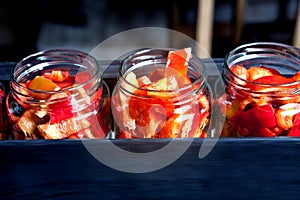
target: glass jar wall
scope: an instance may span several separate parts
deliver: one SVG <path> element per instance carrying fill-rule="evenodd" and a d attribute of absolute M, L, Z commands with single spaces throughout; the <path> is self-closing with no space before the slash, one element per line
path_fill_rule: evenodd
<path fill-rule="evenodd" d="M 115 138 L 183 138 L 206 137 L 206 128 L 209 122 L 211 109 L 211 96 L 209 88 L 206 83 L 206 70 L 204 65 L 196 56 L 192 55 L 190 48 L 176 50 L 172 49 L 142 49 L 135 52 L 128 56 L 123 62 L 119 72 L 118 81 L 112 94 L 112 111 L 114 119 L 115 133 Z"/>
<path fill-rule="evenodd" d="M 218 103 L 221 112 L 225 118 L 225 122 L 221 136 L 226 137 L 264 137 L 287 136 L 300 136 L 300 77 L 300 50 L 294 47 L 277 43 L 261 42 L 242 45 L 233 50 L 227 55 L 223 66 L 222 79 L 226 89 L 225 94 L 218 96 L 217 105 Z M 218 85 L 223 82 L 219 79 L 214 90 L 218 91 Z"/>
<path fill-rule="evenodd" d="M 0 140 L 5 140 L 9 138 L 9 130 L 8 119 L 6 109 L 5 101 L 6 97 L 5 88 L 1 82 L 0 85 Z"/>
<path fill-rule="evenodd" d="M 109 101 L 103 100 L 104 90 L 107 99 L 108 88 L 103 86 L 102 74 L 97 62 L 92 56 L 80 51 L 68 49 L 51 49 L 28 56 L 18 63 L 14 69 L 11 78 L 11 89 L 6 100 L 6 105 L 13 139 L 54 139 L 77 138 L 105 138 L 110 130 L 110 126 L 103 127 L 104 116 L 109 117 L 109 115 L 100 112 L 109 112 Z"/>

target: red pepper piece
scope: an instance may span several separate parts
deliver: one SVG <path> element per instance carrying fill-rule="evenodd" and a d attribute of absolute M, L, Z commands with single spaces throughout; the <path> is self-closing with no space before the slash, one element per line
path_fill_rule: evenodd
<path fill-rule="evenodd" d="M 191 52 L 191 48 L 185 48 L 177 50 L 171 51 L 168 54 L 166 66 L 165 77 L 168 77 L 172 75 L 175 77 L 180 87 L 184 87 L 183 86 L 191 83 L 191 81 L 189 77 L 188 76 L 188 69 L 189 61 L 192 56 Z"/>
<path fill-rule="evenodd" d="M 92 77 L 88 72 L 82 71 L 84 72 L 78 72 L 75 76 L 75 83 L 79 84 L 83 84 L 89 81 L 89 79 L 90 81 Z M 86 90 L 90 89 L 92 87 L 92 83 L 85 85 L 84 88 Z"/>
<path fill-rule="evenodd" d="M 166 93 L 160 92 L 158 93 L 151 90 L 157 90 L 164 91 L 166 87 L 171 86 L 162 81 L 162 82 L 158 81 L 158 82 L 143 86 L 142 89 L 147 89 L 150 91 L 144 90 L 138 90 L 133 93 L 136 95 L 132 95 L 129 101 L 129 114 L 132 119 L 135 119 L 136 124 L 140 126 L 147 126 L 150 122 L 150 109 L 152 109 L 152 114 L 156 115 L 157 118 L 161 118 L 163 116 L 168 117 L 173 114 L 175 108 L 173 103 L 168 98 L 172 98 L 171 94 L 167 92 Z"/>
<path fill-rule="evenodd" d="M 56 102 L 48 105 L 48 112 L 50 116 L 50 124 L 54 124 L 66 119 L 73 117 L 74 113 L 73 115 L 71 100 L 70 98 L 63 96 L 66 95 L 68 94 L 57 94 L 56 96 L 54 95 L 53 94 L 51 98 L 55 99 L 56 98 L 64 98 Z M 57 95 L 61 95 L 60 97 Z"/>
<path fill-rule="evenodd" d="M 53 81 L 54 82 L 63 82 L 70 76 L 70 72 L 68 71 L 54 70 L 50 72 L 46 72 L 41 75 L 45 78 L 47 78 Z"/>
<path fill-rule="evenodd" d="M 235 65 L 230 68 L 230 70 L 236 75 L 242 79 L 247 80 L 248 78 L 248 73 L 247 68 L 243 67 L 245 66 L 239 65 Z"/>
<path fill-rule="evenodd" d="M 98 108 L 99 106 L 100 103 L 101 105 L 103 92 L 103 87 L 102 87 L 97 91 L 96 92 L 94 95 L 92 99 L 92 101 L 95 107 Z"/>
<path fill-rule="evenodd" d="M 191 48 L 183 48 L 185 49 L 173 50 L 175 51 L 170 51 L 167 58 L 167 63 L 166 67 L 169 68 L 175 69 L 177 71 L 182 75 L 187 77 L 188 65 L 189 60 L 191 57 Z"/>
<path fill-rule="evenodd" d="M 260 67 L 250 67 L 248 70 L 248 80 L 252 81 L 259 78 L 266 76 L 270 76 L 274 74 L 268 69 Z"/>
<path fill-rule="evenodd" d="M 127 139 L 132 138 L 130 133 L 126 132 L 127 131 L 122 131 L 118 136 L 119 139 Z"/>
<path fill-rule="evenodd" d="M 165 123 L 163 127 L 159 133 L 157 135 L 158 138 L 177 138 L 179 133 L 181 132 L 181 122 L 176 121 L 178 115 L 172 115 Z"/>
<path fill-rule="evenodd" d="M 273 107 L 269 104 L 265 105 L 259 106 L 253 108 L 248 111 L 247 112 L 247 113 L 252 121 L 251 126 L 254 126 L 259 129 L 262 128 L 268 128 L 275 127 L 276 125 L 276 119 L 274 113 Z"/>
<path fill-rule="evenodd" d="M 293 137 L 300 137 L 300 113 L 299 113 L 297 114 L 296 115 L 294 121 L 293 126 L 288 134 L 288 136 Z"/>
<path fill-rule="evenodd" d="M 91 81 L 92 76 L 87 72 L 78 72 L 75 76 L 75 83 L 78 84 L 83 84 L 89 81 L 90 79 Z M 101 87 L 95 94 L 93 100 L 92 100 L 96 105 L 100 103 L 101 101 L 103 91 L 103 87 Z M 90 83 L 85 85 L 82 87 L 86 90 L 90 90 L 89 89 L 94 86 L 92 85 L 94 84 Z"/>
<path fill-rule="evenodd" d="M 75 78 L 72 76 L 70 76 L 67 78 L 62 82 L 56 82 L 56 86 L 57 84 L 61 89 L 72 86 L 74 84 Z"/>
<path fill-rule="evenodd" d="M 268 105 L 256 106 L 254 107 L 245 112 L 243 111 L 238 111 L 236 115 L 233 118 L 233 123 L 235 127 L 236 127 L 240 134 L 244 136 L 252 133 L 255 131 L 265 128 L 272 128 L 276 126 L 276 120 L 272 106 L 270 104 L 266 104 Z"/>
<path fill-rule="evenodd" d="M 150 120 L 149 112 L 149 108 L 152 107 L 148 104 L 150 103 L 148 99 L 143 102 L 144 99 L 137 97 L 134 95 L 130 98 L 129 103 L 129 114 L 131 118 L 136 120 L 136 124 L 140 126 L 145 126 L 149 124 Z M 146 91 L 137 91 L 134 93 L 138 96 L 142 94 L 146 95 Z"/>
<path fill-rule="evenodd" d="M 192 82 L 190 78 L 186 75 L 183 75 L 177 71 L 171 68 L 166 68 L 165 72 L 165 76 L 167 77 L 171 77 L 171 76 L 175 77 L 176 80 L 178 84 L 179 88 L 185 87 L 187 85 L 191 84 Z"/>
<path fill-rule="evenodd" d="M 268 76 L 264 76 L 254 80 L 254 82 L 264 84 L 285 84 L 294 82 L 294 80 L 280 75 L 270 75 Z"/>
<path fill-rule="evenodd" d="M 98 112 L 97 116 L 93 115 L 89 117 L 89 120 L 91 124 L 91 132 L 95 138 L 105 138 L 107 133 L 108 133 L 109 129 L 106 127 L 104 127 L 103 120 L 102 120 L 100 115 Z"/>
<path fill-rule="evenodd" d="M 294 81 L 299 81 L 300 79 L 300 71 L 298 71 L 295 75 L 291 77 Z"/>
<path fill-rule="evenodd" d="M 153 97 L 148 99 L 143 99 L 136 97 L 132 96 L 129 101 L 129 114 L 131 118 L 136 120 L 136 124 L 140 126 L 147 126 L 150 122 L 150 113 L 152 110 L 152 114 L 157 115 L 156 118 L 162 118 L 170 116 L 174 111 L 174 105 L 166 100 L 157 97 Z"/>
<path fill-rule="evenodd" d="M 276 86 L 270 87 L 259 85 L 260 84 L 269 84 L 267 85 L 277 84 L 275 85 L 293 83 L 294 81 L 293 79 L 284 77 L 285 76 L 277 75 L 271 75 L 269 76 L 264 76 L 254 80 L 252 80 L 256 83 L 260 83 L 258 84 L 251 84 L 249 83 L 248 87 L 253 90 L 256 91 L 261 91 L 268 92 L 281 90 L 283 87 L 286 88 L 288 87 L 286 86 Z"/>
<path fill-rule="evenodd" d="M 262 137 L 273 137 L 277 136 L 277 134 L 268 128 L 261 128 L 263 129 L 255 130 L 252 134 L 251 132 L 251 136 Z"/>
<path fill-rule="evenodd" d="M 83 138 L 84 133 L 82 132 L 84 131 L 81 131 L 76 133 L 69 135 L 71 136 L 66 137 L 69 139 L 79 139 Z"/>
<path fill-rule="evenodd" d="M 50 124 L 53 124 L 58 123 L 63 120 L 73 117 L 72 109 L 66 108 L 62 109 L 53 109 L 49 110 L 50 120 Z"/>

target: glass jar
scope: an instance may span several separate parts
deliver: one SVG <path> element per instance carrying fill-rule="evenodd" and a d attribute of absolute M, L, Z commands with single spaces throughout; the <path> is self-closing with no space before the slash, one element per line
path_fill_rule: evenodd
<path fill-rule="evenodd" d="M 6 110 L 5 102 L 6 96 L 4 84 L 0 83 L 0 140 L 5 140 L 9 138 L 8 121 Z"/>
<path fill-rule="evenodd" d="M 103 96 L 109 93 L 108 88 L 103 86 L 102 74 L 97 62 L 92 56 L 80 51 L 68 49 L 52 49 L 33 54 L 25 58 L 16 65 L 11 76 L 10 91 L 6 100 L 6 105 L 13 139 L 54 139 L 77 138 L 105 138 L 110 130 L 102 127 L 103 121 L 102 117 L 106 116 L 100 111 L 111 112 L 106 110 L 110 101 L 103 100 Z M 110 117 L 107 113 L 106 117 Z"/>
<path fill-rule="evenodd" d="M 168 55 L 170 51 L 175 51 L 175 49 L 141 49 L 132 53 L 128 57 L 124 59 L 119 70 L 118 81 L 112 93 L 112 112 L 114 120 L 114 130 L 116 138 L 189 138 L 206 137 L 206 129 L 209 122 L 211 109 L 211 96 L 210 89 L 206 83 L 206 69 L 200 59 L 193 55 L 188 62 L 187 73 L 185 76 L 170 67 L 166 68 Z"/>
<path fill-rule="evenodd" d="M 300 136 L 300 98 L 299 94 L 300 84 L 300 50 L 294 47 L 285 44 L 266 42 L 259 42 L 242 45 L 233 50 L 227 55 L 223 66 L 222 77 L 223 83 L 225 87 L 225 93 L 218 96 L 218 103 L 220 110 L 225 118 L 225 122 L 221 136 L 226 137 L 264 137 L 287 136 Z M 218 90 L 218 85 L 222 82 L 218 81 L 215 90 Z"/>

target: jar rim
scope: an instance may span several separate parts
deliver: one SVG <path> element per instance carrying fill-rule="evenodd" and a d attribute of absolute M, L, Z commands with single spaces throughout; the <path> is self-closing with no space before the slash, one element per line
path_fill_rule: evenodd
<path fill-rule="evenodd" d="M 248 43 L 240 45 L 236 47 L 228 53 L 230 54 L 238 51 L 239 50 L 244 49 L 248 47 L 259 46 L 266 46 L 281 47 L 281 48 L 293 50 L 294 51 L 299 53 L 296 54 L 300 55 L 299 48 L 286 44 L 282 43 L 274 42 L 251 42 L 253 43 Z"/>
<path fill-rule="evenodd" d="M 137 86 L 126 80 L 127 79 L 123 76 L 127 73 L 123 73 L 123 68 L 126 64 L 129 61 L 136 56 L 142 55 L 148 52 L 147 56 L 152 56 L 152 60 L 159 58 L 154 56 L 160 56 L 158 57 L 164 58 L 162 54 L 156 54 L 154 55 L 148 54 L 154 51 L 160 51 L 166 54 L 167 57 L 168 52 L 172 50 L 177 50 L 179 49 L 171 48 L 142 48 L 133 51 L 126 57 L 122 60 L 121 65 L 121 66 L 118 71 L 119 75 L 119 77 L 117 77 L 126 83 L 124 84 L 128 84 L 131 87 L 137 90 L 144 91 L 149 91 L 158 93 L 168 93 L 181 92 L 187 90 L 191 90 L 192 87 L 193 89 L 195 85 L 200 85 L 201 87 L 199 88 L 202 88 L 205 82 L 206 72 L 206 67 L 202 60 L 194 54 L 192 54 L 192 56 L 189 62 L 191 62 L 192 59 L 196 61 L 193 62 L 199 62 L 201 65 L 201 69 L 199 77 L 190 84 L 187 85 L 183 87 L 181 87 L 175 90 L 158 90 L 141 88 Z M 141 57 L 139 58 L 144 58 L 142 57 Z"/>
<path fill-rule="evenodd" d="M 249 43 L 241 45 L 237 47 L 232 50 L 225 56 L 223 68 L 225 68 L 232 75 L 237 79 L 246 82 L 244 83 L 254 84 L 267 87 L 268 86 L 279 86 L 277 85 L 285 86 L 289 86 L 300 83 L 300 80 L 292 81 L 288 83 L 271 83 L 269 84 L 265 83 L 261 83 L 244 79 L 232 72 L 231 67 L 232 66 L 247 60 L 248 59 L 258 58 L 262 58 L 263 56 L 257 54 L 259 52 L 267 52 L 270 54 L 263 55 L 267 58 L 271 56 L 275 56 L 279 58 L 291 59 L 300 65 L 300 49 L 296 47 L 286 44 L 275 42 L 252 42 L 254 43 Z M 231 58 L 236 62 L 229 63 Z M 242 59 L 237 59 L 233 56 L 235 56 Z M 240 57 L 237 56 L 241 53 Z M 246 54 L 249 53 L 251 54 Z"/>
<path fill-rule="evenodd" d="M 85 52 L 78 50 L 66 48 L 54 48 L 52 49 L 42 50 L 27 56 L 17 63 L 13 69 L 11 73 L 11 82 L 21 89 L 29 92 L 40 93 L 54 94 L 56 93 L 77 90 L 87 85 L 94 80 L 97 80 L 101 86 L 103 81 L 102 74 L 98 61 L 91 55 Z M 71 87 L 64 88 L 57 91 L 37 90 L 28 88 L 21 84 L 19 75 L 17 78 L 15 73 L 19 71 L 20 75 L 22 74 L 26 75 L 27 70 L 23 71 L 22 67 L 30 67 L 29 68 L 37 66 L 37 71 L 42 71 L 44 66 L 51 66 L 50 62 L 56 62 L 51 64 L 55 65 L 53 66 L 58 66 L 63 64 L 74 65 L 80 65 L 84 66 L 84 62 L 89 62 L 95 65 L 95 69 L 91 75 L 91 78 L 86 82 L 75 85 Z M 76 64 L 74 58 L 80 58 L 79 60 L 80 62 Z M 94 90 L 93 88 L 97 86 L 95 84 L 88 90 Z M 40 61 L 40 63 L 33 64 L 31 63 L 36 61 Z M 68 63 L 68 61 L 73 61 L 73 63 Z M 60 62 L 66 62 L 64 63 L 58 63 Z"/>

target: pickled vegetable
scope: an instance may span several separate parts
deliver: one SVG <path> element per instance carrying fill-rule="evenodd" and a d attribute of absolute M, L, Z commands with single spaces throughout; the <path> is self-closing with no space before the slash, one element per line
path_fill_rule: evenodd
<path fill-rule="evenodd" d="M 210 104 L 206 93 L 197 89 L 197 85 L 192 86 L 192 81 L 189 77 L 188 73 L 189 61 L 192 57 L 191 48 L 186 48 L 168 52 L 165 67 L 159 67 L 153 66 L 147 75 L 138 76 L 133 70 L 123 76 L 129 84 L 121 84 L 125 91 L 119 90 L 114 97 L 114 107 L 116 107 L 115 116 L 118 134 L 117 137 L 122 138 L 180 138 L 205 137 L 206 135 L 203 129 L 209 122 Z M 194 89 L 199 93 L 193 93 Z M 130 91 L 130 95 L 125 94 Z"/>
<path fill-rule="evenodd" d="M 19 90 L 28 95 L 24 98 L 30 98 L 45 103 L 34 105 L 30 105 L 26 106 L 25 100 L 10 97 L 7 99 L 8 111 L 11 123 L 13 126 L 12 130 L 14 139 L 54 139 L 77 138 L 105 138 L 110 128 L 102 123 L 104 117 L 109 117 L 110 109 L 110 101 L 102 102 L 102 87 L 97 90 L 93 96 L 88 96 L 87 91 L 92 85 L 86 83 L 83 88 L 77 86 L 90 80 L 92 78 L 88 73 L 80 72 L 72 77 L 69 71 L 64 71 L 54 70 L 50 72 L 45 72 L 40 75 L 36 76 L 32 79 L 20 84 L 22 86 L 30 90 Z M 74 89 L 68 90 L 70 88 Z M 105 121 L 110 122 L 110 120 Z"/>
<path fill-rule="evenodd" d="M 248 69 L 241 65 L 234 65 L 229 69 L 239 78 L 235 78 L 235 82 L 228 85 L 226 94 L 219 98 L 218 102 L 221 107 L 226 108 L 221 110 L 226 118 L 226 124 L 222 136 L 226 137 L 231 136 L 235 137 L 246 136 L 264 137 L 287 136 L 300 136 L 299 129 L 300 99 L 298 93 L 298 89 L 300 85 L 298 81 L 299 72 L 289 76 L 285 76 L 274 69 L 262 66 L 258 67 L 253 66 Z"/>

